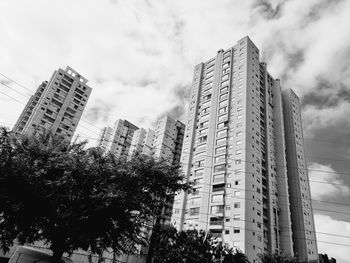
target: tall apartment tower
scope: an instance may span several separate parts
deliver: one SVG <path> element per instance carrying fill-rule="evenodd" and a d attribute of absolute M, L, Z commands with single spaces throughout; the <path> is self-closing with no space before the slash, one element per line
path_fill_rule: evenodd
<path fill-rule="evenodd" d="M 49 130 L 54 134 L 60 134 L 71 140 L 80 119 L 89 97 L 91 93 L 91 89 L 87 84 L 88 81 L 77 72 L 71 68 L 67 66 L 65 70 L 59 69 L 54 72 L 49 82 L 45 81 L 38 88 L 34 95 L 30 98 L 13 129 L 14 132 L 23 133 L 32 133 L 35 129 L 39 132 L 43 129 Z"/>
<path fill-rule="evenodd" d="M 290 255 L 297 255 L 299 259 L 317 262 L 318 255 L 314 233 L 314 227 L 310 196 L 303 145 L 300 112 L 299 106 L 294 106 L 296 123 L 288 123 L 292 114 L 285 114 L 285 107 L 289 107 L 284 96 L 282 101 L 280 82 L 269 74 L 265 63 L 259 62 L 259 50 L 249 38 L 245 37 L 237 42 L 235 46 L 226 50 L 219 50 L 214 58 L 195 66 L 187 118 L 185 136 L 181 159 L 183 170 L 189 181 L 195 182 L 195 190 L 192 194 L 181 193 L 176 196 L 173 208 L 172 221 L 177 228 L 181 230 L 194 228 L 206 230 L 230 246 L 242 250 L 251 262 L 258 262 L 258 254 L 269 252 L 279 252 Z M 287 140 L 293 131 L 299 134 L 293 140 Z M 296 213 L 308 214 L 305 220 Z M 303 174 L 303 181 L 299 180 L 298 170 Z M 300 170 L 293 168 L 297 159 Z M 303 161 L 297 158 L 296 148 Z"/>
<path fill-rule="evenodd" d="M 284 119 L 284 123 L 286 134 L 285 138 L 287 154 L 287 167 L 290 201 L 293 241 L 293 245 L 296 256 L 300 258 L 309 258 L 308 255 L 312 254 L 312 258 L 316 257 L 317 248 L 313 214 L 307 166 L 305 155 L 302 124 L 301 117 L 300 102 L 298 97 L 291 88 L 282 91 Z"/>
<path fill-rule="evenodd" d="M 125 120 L 118 119 L 115 123 L 113 128 L 109 127 L 106 127 L 101 130 L 100 135 L 98 139 L 97 146 L 101 148 L 106 151 L 109 151 L 119 157 L 127 157 L 129 153 L 130 148 L 132 139 L 135 131 L 139 129 L 139 128 L 130 122 Z"/>
<path fill-rule="evenodd" d="M 148 155 L 152 155 L 153 153 L 153 144 L 155 136 L 155 131 L 151 129 L 145 130 L 144 128 L 140 128 L 134 132 L 129 151 L 129 156 L 136 152 L 140 152 L 140 153 Z"/>
<path fill-rule="evenodd" d="M 177 165 L 180 161 L 181 152 L 183 143 L 185 127 L 183 123 L 168 116 L 166 116 L 158 120 L 155 131 L 155 138 L 153 144 L 153 154 L 155 157 L 167 159 L 173 163 Z"/>

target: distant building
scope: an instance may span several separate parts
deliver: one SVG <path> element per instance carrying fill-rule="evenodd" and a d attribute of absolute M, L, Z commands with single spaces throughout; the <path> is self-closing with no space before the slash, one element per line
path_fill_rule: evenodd
<path fill-rule="evenodd" d="M 168 116 L 166 116 L 158 120 L 155 131 L 155 138 L 153 144 L 153 153 L 154 157 L 167 159 L 174 164 L 178 164 L 180 161 L 182 147 L 184 136 L 185 126 L 183 123 Z"/>
<path fill-rule="evenodd" d="M 101 131 L 98 139 L 97 146 L 102 148 L 104 151 L 108 151 L 112 153 L 118 157 L 126 157 L 129 155 L 129 151 L 134 133 L 135 131 L 139 129 L 137 126 L 126 120 L 118 119 L 115 123 L 113 128 L 109 127 L 104 127 Z"/>
<path fill-rule="evenodd" d="M 183 123 L 168 116 L 166 116 L 157 120 L 155 131 L 149 129 L 149 130 L 140 129 L 134 133 L 132 144 L 130 148 L 130 156 L 136 151 L 138 151 L 142 153 L 151 155 L 156 158 L 168 160 L 167 161 L 172 164 L 179 164 L 181 158 L 181 154 L 184 137 L 185 127 Z M 153 229 L 151 229 L 157 225 L 170 223 L 171 216 L 174 197 L 173 195 L 168 195 L 164 206 L 161 210 L 159 215 L 155 221 L 155 225 L 146 227 L 149 237 L 151 237 Z M 149 247 L 140 247 L 140 253 L 147 256 L 149 252 Z M 140 258 L 136 257 L 137 262 L 143 262 L 147 259 L 144 257 Z M 129 263 L 134 263 L 135 257 L 130 257 L 130 260 L 126 261 Z M 154 243 L 151 242 L 150 247 L 153 247 Z"/>
<path fill-rule="evenodd" d="M 336 263 L 336 259 L 333 258 L 333 257 L 329 259 L 327 254 L 319 254 L 319 263 Z"/>
<path fill-rule="evenodd" d="M 17 133 L 33 133 L 36 129 L 39 133 L 44 129 L 51 131 L 54 134 L 60 134 L 71 140 L 78 124 L 92 90 L 87 84 L 88 81 L 77 72 L 71 68 L 67 66 L 65 70 L 61 69 L 55 70 L 49 82 L 45 81 L 39 86 L 34 95 L 30 98 L 15 125 L 13 131 Z"/>
<path fill-rule="evenodd" d="M 148 155 L 152 155 L 153 153 L 153 144 L 155 136 L 155 131 L 151 129 L 144 130 L 142 127 L 134 132 L 129 151 L 129 154 L 130 158 L 133 153 L 137 152 Z"/>
<path fill-rule="evenodd" d="M 251 262 L 258 262 L 258 255 L 267 252 L 281 252 L 285 254 L 294 255 L 300 260 L 311 262 L 318 262 L 318 256 L 309 182 L 305 157 L 299 99 L 292 90 L 281 91 L 280 81 L 272 77 L 268 71 L 266 63 L 260 62 L 259 50 L 249 38 L 245 37 L 237 42 L 233 47 L 218 51 L 215 56 L 206 61 L 195 65 L 186 122 L 186 129 L 181 160 L 183 170 L 188 180 L 195 183 L 195 191 L 191 193 L 181 193 L 176 196 L 173 208 L 172 221 L 179 230 L 194 229 L 202 229 L 210 232 L 215 237 L 230 246 L 242 250 Z"/>

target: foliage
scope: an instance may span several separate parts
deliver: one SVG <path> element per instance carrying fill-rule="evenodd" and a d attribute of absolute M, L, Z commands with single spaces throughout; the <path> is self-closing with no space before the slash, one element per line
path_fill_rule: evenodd
<path fill-rule="evenodd" d="M 185 262 L 190 263 L 216 263 L 220 262 L 229 263 L 249 263 L 246 257 L 243 253 L 223 245 L 210 236 L 211 235 L 202 230 L 190 230 L 178 232 L 173 226 L 163 224 L 159 247 L 157 253 L 155 253 L 154 262 L 171 263 L 181 263 Z"/>
<path fill-rule="evenodd" d="M 49 133 L 28 135 L 18 135 L 9 133 L 5 129 L 1 129 L 0 134 L 0 240 L 1 248 L 6 251 L 15 239 L 21 244 L 30 243 L 40 240 L 49 245 L 56 259 L 61 257 L 62 253 L 66 252 L 70 253 L 79 248 L 99 254 L 110 247 L 116 254 L 133 252 L 137 244 L 145 244 L 146 241 L 142 232 L 143 226 L 152 220 L 158 208 L 164 201 L 167 194 L 181 190 L 189 190 L 189 185 L 185 183 L 178 167 L 161 160 L 156 160 L 147 156 L 136 154 L 129 160 L 115 158 L 112 154 L 105 154 L 98 148 L 85 148 L 86 143 L 74 143 L 70 144 L 61 137 L 53 136 Z"/>
<path fill-rule="evenodd" d="M 294 257 L 289 256 L 278 253 L 265 253 L 267 254 L 260 255 L 260 262 L 263 263 L 299 263 L 303 263 L 299 261 Z"/>

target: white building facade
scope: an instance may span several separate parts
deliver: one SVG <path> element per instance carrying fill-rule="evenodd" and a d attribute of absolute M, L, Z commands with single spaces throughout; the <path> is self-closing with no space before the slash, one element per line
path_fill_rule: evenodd
<path fill-rule="evenodd" d="M 14 132 L 23 133 L 32 133 L 35 129 L 39 132 L 45 129 L 55 134 L 59 134 L 64 136 L 69 140 L 71 140 L 85 107 L 92 90 L 87 84 L 88 81 L 77 72 L 68 66 L 67 66 L 65 70 L 61 69 L 56 70 L 49 81 L 43 82 L 38 88 L 36 92 L 29 100 L 16 123 L 13 129 Z"/>
<path fill-rule="evenodd" d="M 290 188 L 295 187 L 303 188 L 305 201 L 310 198 L 307 175 L 301 185 L 300 180 L 294 180 L 295 173 L 288 172 L 287 161 L 291 162 L 297 158 L 285 136 L 295 126 L 286 126 L 285 118 L 290 118 L 289 114 L 285 116 L 279 80 L 274 79 L 267 71 L 266 64 L 259 61 L 259 50 L 249 38 L 245 37 L 230 49 L 218 51 L 216 56 L 208 61 L 195 66 L 186 124 L 186 128 L 181 160 L 183 168 L 188 180 L 195 182 L 195 190 L 192 194 L 182 193 L 176 196 L 172 216 L 172 221 L 178 229 L 205 229 L 232 247 L 238 248 L 245 252 L 251 262 L 257 262 L 258 254 L 266 252 L 280 252 L 290 255 L 297 255 L 300 259 L 317 260 L 317 250 L 312 217 L 311 202 L 306 202 L 309 206 L 307 221 L 298 221 L 299 225 L 295 223 L 292 206 L 299 205 L 299 211 L 302 202 L 296 203 L 290 200 L 303 197 Z M 303 235 L 303 239 L 293 233 L 305 228 L 309 222 L 307 235 Z M 303 172 L 307 173 L 304 152 L 298 154 L 303 156 Z M 313 240 L 306 253 L 300 248 Z M 299 113 L 298 125 L 301 125 L 300 108 L 298 108 Z M 289 183 L 289 177 L 293 178 L 294 184 Z M 297 145 L 304 145 L 301 138 Z"/>
<path fill-rule="evenodd" d="M 102 148 L 104 151 L 113 153 L 117 157 L 128 157 L 130 148 L 134 133 L 136 131 L 139 129 L 137 126 L 126 120 L 118 119 L 115 123 L 113 127 L 106 127 L 101 130 L 97 143 L 97 146 Z"/>

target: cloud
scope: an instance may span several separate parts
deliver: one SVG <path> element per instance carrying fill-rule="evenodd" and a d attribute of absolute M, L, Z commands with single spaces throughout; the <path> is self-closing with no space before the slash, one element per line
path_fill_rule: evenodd
<path fill-rule="evenodd" d="M 349 121 L 342 114 L 349 114 L 347 100 L 350 84 L 350 47 L 349 14 L 350 2 L 343 0 L 236 0 L 223 0 L 219 3 L 211 0 L 192 1 L 178 0 L 151 1 L 133 0 L 126 1 L 64 0 L 39 0 L 33 2 L 4 0 L 0 4 L 0 33 L 2 37 L 0 45 L 0 70 L 33 91 L 43 80 L 48 79 L 57 67 L 71 66 L 88 79 L 93 91 L 88 103 L 84 117 L 99 127 L 112 123 L 118 118 L 126 118 L 138 125 L 150 127 L 159 116 L 169 114 L 184 121 L 187 97 L 176 95 L 179 86 L 185 94 L 190 86 L 194 65 L 214 57 L 218 49 L 232 47 L 240 38 L 249 35 L 261 51 L 261 60 L 267 61 L 269 70 L 275 78 L 280 78 L 282 87 L 294 88 L 303 99 L 307 136 L 313 136 L 330 123 L 338 136 L 340 129 L 348 128 Z M 14 124 L 23 107 L 19 102 L 1 97 L 1 112 L 6 112 L 2 120 Z M 80 126 L 79 132 L 90 133 L 90 137 L 97 137 L 98 128 L 90 125 L 92 133 Z M 41 10 L 53 10 L 48 13 Z M 348 135 L 343 132 L 343 139 Z"/>
<path fill-rule="evenodd" d="M 316 163 L 308 164 L 311 193 L 312 199 L 323 199 L 327 197 L 333 196 L 337 196 L 348 197 L 350 194 L 350 187 L 345 184 L 340 178 L 336 171 L 332 169 L 330 165 L 324 165 Z M 317 182 L 327 182 L 325 183 L 319 183 Z"/>
<path fill-rule="evenodd" d="M 350 113 L 350 102 L 345 101 L 341 98 L 337 97 L 335 100 L 339 102 L 334 105 L 331 104 L 332 98 L 328 97 L 330 98 L 325 99 L 329 105 L 323 108 L 321 103 L 316 105 L 308 105 L 304 106 L 303 113 L 304 134 L 307 136 L 312 136 L 318 130 L 333 127 L 336 129 L 343 130 L 345 133 L 350 127 L 350 120 L 348 117 Z M 323 98 L 315 96 L 314 99 L 316 102 L 319 98 Z M 322 100 L 319 101 L 322 102 Z"/>
<path fill-rule="evenodd" d="M 280 14 L 276 19 L 267 19 L 254 9 L 252 18 L 254 34 L 261 49 L 264 58 L 269 62 L 268 67 L 275 77 L 282 76 L 282 86 L 292 87 L 298 93 L 302 95 L 315 88 L 319 77 L 323 77 L 329 80 L 333 83 L 340 82 L 340 83 L 349 84 L 349 67 L 346 62 L 349 58 L 348 46 L 347 44 L 350 40 L 350 33 L 347 26 L 350 22 L 350 18 L 346 15 L 350 7 L 350 1 L 309 0 L 311 1 L 295 0 L 282 3 L 277 3 L 275 9 L 268 8 L 271 12 L 281 5 Z M 291 54 L 299 54 L 297 66 L 289 67 L 292 62 Z M 263 3 L 266 1 L 257 1 Z"/>
<path fill-rule="evenodd" d="M 328 256 L 336 259 L 340 263 L 349 263 L 350 261 L 349 257 L 350 235 L 350 223 L 348 222 L 333 219 L 329 216 L 316 214 L 314 217 L 315 221 L 316 235 L 318 243 L 318 252 L 324 254 L 328 254 Z M 330 235 L 322 234 L 323 233 L 330 233 Z"/>

